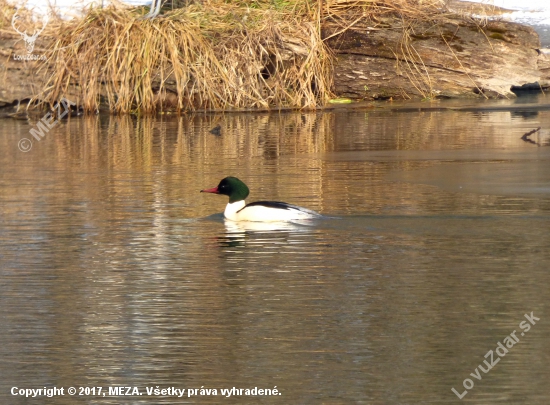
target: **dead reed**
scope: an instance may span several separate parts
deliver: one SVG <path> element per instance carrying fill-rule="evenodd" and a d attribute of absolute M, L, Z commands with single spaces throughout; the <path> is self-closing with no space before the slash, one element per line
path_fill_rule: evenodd
<path fill-rule="evenodd" d="M 144 20 L 133 10 L 118 7 L 90 10 L 83 19 L 62 24 L 62 29 L 52 46 L 45 68 L 53 73 L 44 90 L 37 98 L 52 103 L 77 86 L 80 99 L 78 103 L 88 111 L 96 111 L 104 100 L 115 113 L 153 112 L 165 109 L 186 110 L 286 107 L 312 108 L 324 103 L 331 95 L 331 53 L 323 43 L 314 10 L 309 14 L 296 8 L 250 7 L 237 4 L 212 1 L 188 6 L 152 20 Z"/>
<path fill-rule="evenodd" d="M 120 6 L 101 9 L 89 9 L 83 18 L 69 21 L 58 19 L 49 23 L 43 37 L 51 37 L 51 45 L 40 73 L 46 78 L 43 90 L 33 99 L 53 106 L 61 97 L 68 97 L 89 112 L 98 111 L 103 104 L 116 113 L 152 113 L 166 110 L 187 111 L 230 109 L 315 108 L 324 104 L 331 98 L 334 56 L 325 41 L 330 37 L 341 34 L 358 23 L 367 24 L 375 29 L 384 29 L 388 18 L 401 19 L 403 32 L 401 47 L 395 50 L 395 58 L 408 69 L 410 78 L 429 95 L 430 79 L 420 57 L 411 44 L 410 35 L 417 21 L 443 21 L 448 11 L 445 0 L 245 0 L 239 1 L 203 0 L 169 12 L 153 20 L 140 19 L 144 9 L 132 9 Z M 0 15 L 0 28 L 5 27 L 10 17 L 8 11 Z"/>

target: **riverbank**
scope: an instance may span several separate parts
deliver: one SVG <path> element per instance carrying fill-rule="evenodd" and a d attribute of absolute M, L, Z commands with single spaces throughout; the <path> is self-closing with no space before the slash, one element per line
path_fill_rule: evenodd
<path fill-rule="evenodd" d="M 9 106 L 19 101 L 53 105 L 63 97 L 75 102 L 88 113 L 106 109 L 115 113 L 146 113 L 221 110 L 312 109 L 325 107 L 334 98 L 348 98 L 352 101 L 412 100 L 447 98 L 487 98 L 514 97 L 512 89 L 534 83 L 543 88 L 547 87 L 550 63 L 540 48 L 539 36 L 532 28 L 510 22 L 474 18 L 472 10 L 453 8 L 453 3 L 404 1 L 399 4 L 362 2 L 346 3 L 299 2 L 275 6 L 270 3 L 230 5 L 213 0 L 168 13 L 154 20 L 139 19 L 144 9 L 92 9 L 82 20 L 64 21 L 59 19 L 49 22 L 37 39 L 30 54 L 11 25 L 14 11 L 2 6 L 2 28 L 0 32 L 0 52 L 6 62 L 2 67 L 0 86 L 0 105 Z M 45 60 L 20 60 L 29 54 Z"/>

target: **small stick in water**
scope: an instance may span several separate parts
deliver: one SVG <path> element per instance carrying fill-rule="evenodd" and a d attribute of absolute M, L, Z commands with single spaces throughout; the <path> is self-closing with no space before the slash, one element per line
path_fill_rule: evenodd
<path fill-rule="evenodd" d="M 528 138 L 531 135 L 539 131 L 540 131 L 541 127 L 539 127 L 526 133 L 521 137 L 522 140 L 536 145 L 538 146 L 542 146 L 540 144 Z"/>

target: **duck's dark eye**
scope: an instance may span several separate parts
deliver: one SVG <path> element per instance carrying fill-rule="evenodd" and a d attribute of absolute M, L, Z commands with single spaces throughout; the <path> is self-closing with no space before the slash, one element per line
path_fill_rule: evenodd
<path fill-rule="evenodd" d="M 219 184 L 218 189 L 220 193 L 229 195 L 230 191 L 231 191 L 231 187 L 229 183 L 225 181 L 223 181 Z"/>

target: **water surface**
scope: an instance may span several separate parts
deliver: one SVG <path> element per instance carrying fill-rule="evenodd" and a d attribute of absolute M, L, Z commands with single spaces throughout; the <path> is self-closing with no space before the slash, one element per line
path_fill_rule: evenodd
<path fill-rule="evenodd" d="M 461 401 L 488 404 L 547 404 L 550 394 L 548 296 L 550 257 L 550 112 L 400 112 L 373 109 L 368 111 L 136 118 L 103 116 L 71 119 L 56 126 L 38 143 L 28 132 L 37 121 L 0 121 L 0 316 L 0 395 L 5 403 L 91 404 L 260 403 L 295 404 L 437 404 L 461 402 L 450 388 L 462 393 L 466 377 L 476 384 Z M 331 217 L 312 224 L 269 227 L 225 223 L 221 215 L 227 197 L 198 193 L 229 174 L 243 179 L 251 189 L 250 201 L 272 199 L 302 205 Z M 11 387 L 113 387 L 118 385 L 138 387 L 145 395 L 128 398 L 102 395 L 29 399 L 10 395 Z M 193 396 L 146 396 L 145 387 L 182 388 L 277 388 L 282 395 L 249 397 Z M 515 330 L 520 341 L 480 381 L 471 376 L 486 355 Z M 540 319 L 523 337 L 519 325 L 531 311 Z M 522 134 L 538 127 L 543 129 L 532 138 L 541 146 L 520 140 Z M 21 138 L 30 138 L 33 148 L 24 154 L 17 147 Z M 223 127 L 221 137 L 207 132 L 218 123 Z"/>

